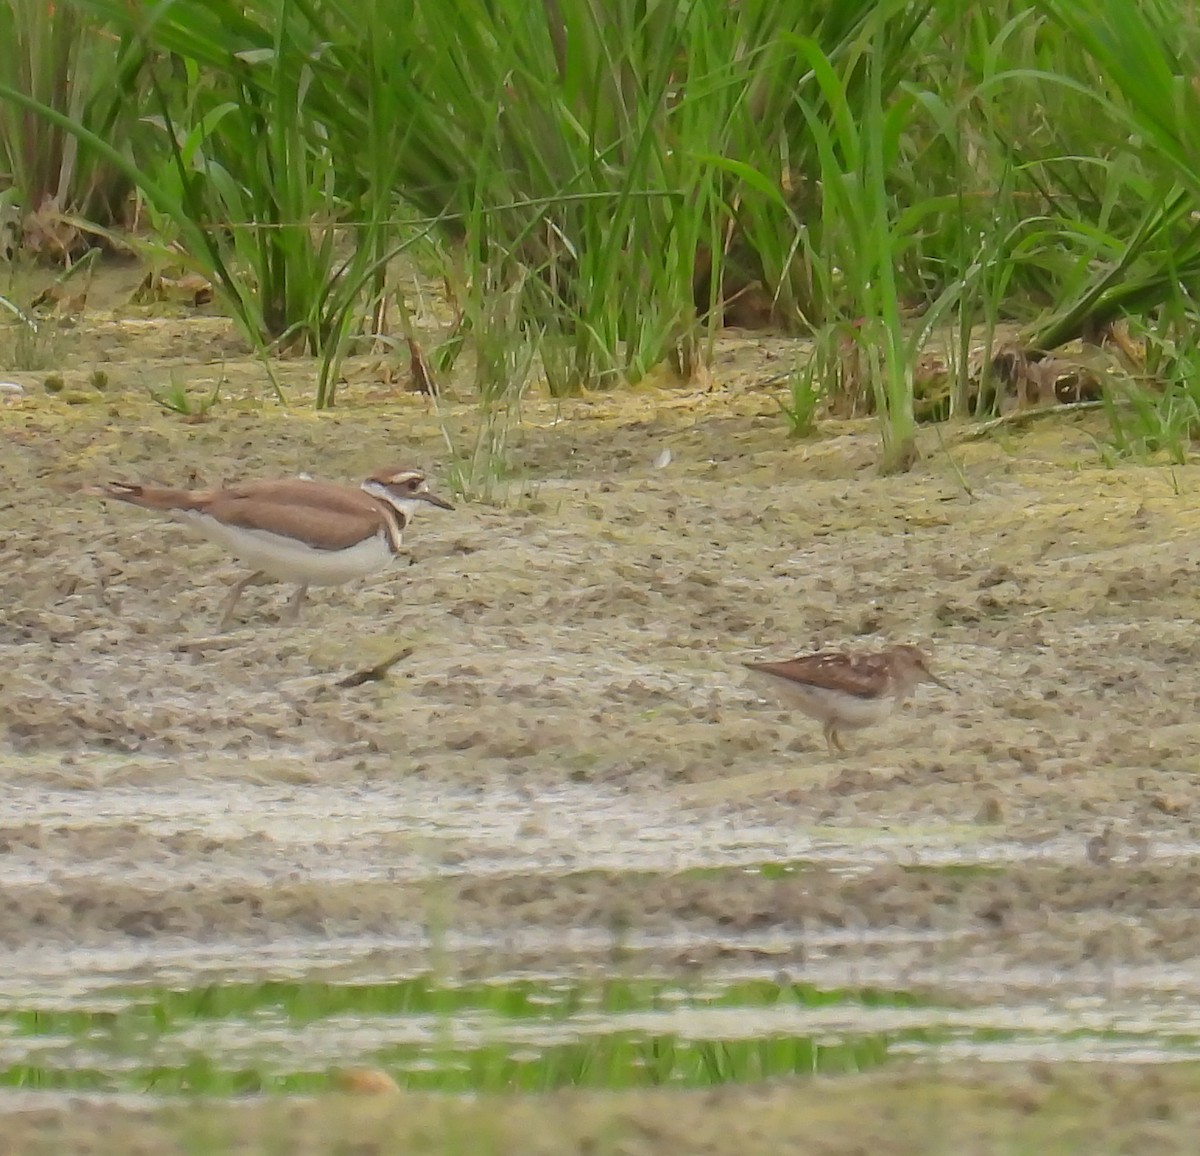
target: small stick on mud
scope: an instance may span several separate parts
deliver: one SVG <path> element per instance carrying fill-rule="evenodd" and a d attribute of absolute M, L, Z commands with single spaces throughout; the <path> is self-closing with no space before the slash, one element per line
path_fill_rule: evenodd
<path fill-rule="evenodd" d="M 986 437 L 999 428 L 1021 426 L 1049 416 L 1060 416 L 1069 417 L 1083 411 L 1103 408 L 1106 403 L 1102 401 L 1088 401 L 1065 404 L 1056 404 L 1035 408 L 1015 410 L 1001 416 L 981 422 L 964 430 L 954 438 L 952 444 L 978 440 Z"/>
<path fill-rule="evenodd" d="M 368 682 L 376 682 L 383 681 L 392 667 L 411 656 L 414 652 L 414 648 L 410 646 L 404 648 L 377 665 L 356 671 L 335 683 L 336 688 L 353 688 Z"/>
<path fill-rule="evenodd" d="M 228 635 L 215 635 L 186 639 L 176 644 L 173 649 L 178 653 L 193 654 L 203 654 L 208 651 L 218 651 L 227 650 L 243 644 L 244 640 Z"/>

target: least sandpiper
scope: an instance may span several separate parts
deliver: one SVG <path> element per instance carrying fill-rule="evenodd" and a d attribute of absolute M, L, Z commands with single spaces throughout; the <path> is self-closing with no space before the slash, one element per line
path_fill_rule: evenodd
<path fill-rule="evenodd" d="M 753 674 L 755 683 L 787 707 L 797 709 L 822 723 L 824 736 L 831 750 L 843 751 L 839 731 L 873 726 L 890 715 L 896 704 L 912 696 L 917 685 L 927 681 L 952 690 L 930 670 L 928 657 L 917 646 L 899 645 L 875 653 L 819 652 L 780 662 L 743 663 Z"/>

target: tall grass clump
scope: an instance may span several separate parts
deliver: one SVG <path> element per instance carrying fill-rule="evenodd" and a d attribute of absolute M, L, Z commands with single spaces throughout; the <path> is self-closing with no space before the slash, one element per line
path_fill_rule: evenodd
<path fill-rule="evenodd" d="M 137 119 L 138 93 L 131 90 L 130 61 L 119 38 L 103 29 L 77 0 L 4 0 L 0 7 L 0 82 L 104 138 L 127 155 Z M 134 185 L 128 175 L 103 157 L 80 147 L 78 137 L 63 124 L 48 123 L 31 107 L 0 100 L 0 166 L 21 217 L 42 214 L 48 228 L 60 217 L 74 217 L 104 228 L 126 221 L 126 201 Z M 63 257 L 48 244 L 40 246 L 47 256 Z M 38 246 L 31 223 L 30 245 Z"/>
<path fill-rule="evenodd" d="M 541 326 L 553 348 L 545 363 L 555 390 L 636 379 L 667 356 L 692 369 L 720 318 L 726 260 L 733 248 L 777 303 L 780 318 L 798 323 L 824 311 L 803 258 L 804 198 L 813 196 L 814 146 L 794 93 L 805 88 L 810 115 L 822 117 L 829 94 L 812 80 L 807 43 L 833 61 L 858 53 L 864 24 L 870 23 L 881 60 L 877 84 L 890 89 L 903 74 L 909 44 L 932 6 L 858 2 L 780 7 L 769 0 L 702 0 L 649 7 L 627 0 L 611 4 L 398 0 L 314 4 L 183 0 L 147 7 L 92 0 L 87 9 L 108 21 L 129 47 L 128 60 L 176 61 L 173 75 L 152 74 L 160 141 L 148 181 L 171 198 L 148 197 L 168 217 L 181 211 L 203 231 L 203 245 L 181 238 L 193 259 L 208 268 L 247 329 L 271 341 L 299 340 L 321 351 L 345 341 L 349 298 L 363 315 L 363 295 L 379 291 L 382 265 L 396 239 L 390 224 L 405 207 L 437 222 L 444 243 L 461 246 L 469 274 L 523 284 L 521 316 Z"/>
<path fill-rule="evenodd" d="M 144 164 L 150 203 L 158 212 L 161 233 L 176 232 L 191 261 L 214 282 L 253 344 L 314 354 L 322 359 L 316 404 L 332 405 L 339 362 L 386 296 L 388 262 L 415 237 L 397 212 L 400 165 L 411 129 L 404 66 L 414 47 L 412 27 L 396 3 L 302 5 L 275 0 L 251 4 L 178 2 L 150 8 L 96 0 L 88 6 L 110 23 L 144 59 L 159 144 Z"/>
<path fill-rule="evenodd" d="M 1087 283 L 1042 332 L 1047 345 L 1101 325 L 1126 312 L 1143 312 L 1174 297 L 1177 285 L 1193 286 L 1200 272 L 1200 80 L 1200 20 L 1192 6 L 1173 0 L 1148 0 L 1134 5 L 1098 0 L 1066 4 L 1050 0 L 1043 6 L 1078 47 L 1088 54 L 1090 67 L 1105 81 L 1086 92 L 1095 122 L 1112 127 L 1105 135 L 1115 147 L 1111 158 L 1095 162 L 1106 179 L 1129 193 L 1121 200 L 1139 206 L 1135 218 L 1117 217 L 1101 236 L 1106 249 Z M 1105 199 L 1115 200 L 1110 186 Z"/>
<path fill-rule="evenodd" d="M 1184 150 L 1174 138 L 1154 144 L 1154 116 L 1138 116 L 1102 52 L 1094 60 L 1079 52 L 1085 23 L 1092 39 L 1139 57 L 1159 50 L 1142 25 L 1154 12 L 1160 39 L 1172 33 L 1172 11 L 1184 17 L 1182 44 L 1194 44 L 1195 17 L 1168 3 L 1110 6 L 1116 30 L 1100 35 L 1104 20 L 1080 13 L 1092 7 L 1011 1 L 990 6 L 939 5 L 910 37 L 900 82 L 892 84 L 879 46 L 893 42 L 896 13 L 886 14 L 888 30 L 866 21 L 850 49 L 834 58 L 803 45 L 824 99 L 824 109 L 810 106 L 805 88 L 796 93 L 818 158 L 820 189 L 802 214 L 815 299 L 828 303 L 823 321 L 854 338 L 853 362 L 883 420 L 885 468 L 902 468 L 913 457 L 913 369 L 932 329 L 951 327 L 958 335 L 949 397 L 932 411 L 970 414 L 996 397 L 968 368 L 973 360 L 987 377 L 993 335 L 1002 321 L 1025 322 L 1025 344 L 1035 354 L 1082 335 L 1101 340 L 1106 326 L 1125 313 L 1161 307 L 1170 284 L 1192 285 L 1200 235 L 1188 174 L 1176 170 Z M 1194 127 L 1194 89 L 1177 101 L 1173 96 L 1197 70 L 1191 49 L 1150 70 L 1162 88 L 1157 106 Z"/>
<path fill-rule="evenodd" d="M 836 401 L 838 364 L 881 421 L 884 469 L 904 469 L 915 457 L 919 358 L 933 329 L 953 329 L 956 339 L 949 393 L 920 411 L 972 415 L 994 396 L 970 371 L 1003 322 L 1018 322 L 1033 354 L 1080 336 L 1102 341 L 1106 325 L 1129 313 L 1147 313 L 1165 348 L 1181 349 L 1177 327 L 1191 325 L 1200 257 L 1200 46 L 1195 12 L 1180 0 L 997 0 L 828 0 L 787 6 L 772 0 L 684 0 L 674 5 L 625 0 L 283 0 L 77 0 L 49 7 L 13 0 L 0 13 L 22 50 L 0 63 L 0 132 L 18 147 L 28 188 L 50 188 L 66 154 L 139 188 L 159 234 L 211 279 L 250 340 L 264 350 L 301 350 L 321 359 L 316 404 L 332 405 L 341 361 L 384 314 L 396 255 L 428 241 L 460 286 L 460 323 L 445 351 L 473 355 L 484 445 L 493 447 L 524 392 L 540 378 L 553 394 L 638 380 L 666 360 L 685 376 L 703 371 L 730 299 L 752 287 L 776 326 L 829 337 L 825 359 L 794 376 L 790 423 L 810 429 L 820 403 Z M 31 151 L 34 122 L 46 129 L 47 160 Z M 113 130 L 130 108 L 139 110 L 136 131 Z"/>
<path fill-rule="evenodd" d="M 441 426 L 450 454 L 448 480 L 454 492 L 468 498 L 490 502 L 498 500 L 508 479 L 510 436 L 520 420 L 521 404 L 538 371 L 540 350 L 544 333 L 519 315 L 524 285 L 519 279 L 508 284 L 476 279 L 469 286 L 462 307 L 462 322 L 473 334 L 474 380 L 478 401 L 475 427 L 467 433 L 454 431 L 444 419 Z M 443 351 L 442 367 L 454 358 L 454 350 Z"/>
<path fill-rule="evenodd" d="M 1134 5 L 1097 0 L 1068 4 L 1050 0 L 1044 6 L 1056 23 L 1085 54 L 1092 72 L 1105 80 L 1085 91 L 1096 121 L 1119 137 L 1119 146 L 1096 162 L 1109 179 L 1106 202 L 1137 205 L 1137 214 L 1106 213 L 1096 228 L 1095 258 L 1062 303 L 1037 329 L 1033 339 L 1048 348 L 1078 336 L 1104 342 L 1123 316 L 1143 317 L 1145 357 L 1107 391 L 1114 446 L 1120 453 L 1165 451 L 1173 462 L 1185 459 L 1196 431 L 1197 375 L 1194 337 L 1200 318 L 1196 305 L 1200 283 L 1200 81 L 1200 18 L 1193 7 L 1178 0 L 1148 0 Z"/>
<path fill-rule="evenodd" d="M 494 4 L 422 5 L 419 14 L 430 50 L 423 84 L 437 107 L 451 112 L 429 125 L 467 144 L 471 165 L 460 177 L 461 240 L 470 277 L 484 277 L 498 264 L 523 284 L 521 316 L 545 329 L 545 373 L 554 392 L 637 379 L 668 356 L 689 373 L 703 354 L 702 341 L 717 321 L 725 256 L 744 188 L 770 203 L 784 223 L 790 220 L 781 178 L 786 145 L 788 93 L 802 75 L 789 41 L 813 14 L 753 1 L 733 6 L 713 0 L 649 7 L 624 0 L 608 5 L 503 1 Z M 437 183 L 414 171 L 405 193 L 418 196 Z M 427 214 L 440 207 L 425 199 Z"/>

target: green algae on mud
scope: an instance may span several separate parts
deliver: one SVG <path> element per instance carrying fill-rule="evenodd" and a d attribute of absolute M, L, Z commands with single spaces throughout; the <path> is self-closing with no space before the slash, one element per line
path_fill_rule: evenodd
<path fill-rule="evenodd" d="M 450 982 L 426 973 L 398 982 L 367 984 L 299 983 L 215 984 L 189 991 L 146 988 L 110 989 L 100 998 L 0 1009 L 0 1032 L 8 1062 L 0 1075 L 0 1086 L 44 1091 L 224 1097 L 266 1093 L 319 1094 L 338 1088 L 340 1072 L 368 1065 L 405 1090 L 450 1093 L 548 1092 L 564 1088 L 705 1087 L 799 1076 L 845 1076 L 917 1057 L 934 1068 L 967 1061 L 999 1063 L 1022 1057 L 1119 1064 L 1127 1056 L 1169 1065 L 1200 1061 L 1200 1024 L 1192 1007 L 1177 999 L 1152 1012 L 1133 1003 L 1066 1006 L 947 1004 L 893 990 L 828 990 L 765 978 L 719 983 L 652 977 L 491 977 L 482 982 Z"/>
<path fill-rule="evenodd" d="M 911 1006 L 914 1001 L 900 993 L 827 991 L 760 980 L 693 990 L 672 980 L 511 980 L 451 986 L 424 976 L 391 984 L 220 984 L 193 991 L 108 991 L 95 1007 L 57 1010 L 0 1009 L 0 1034 L 6 1035 L 11 1063 L 0 1074 L 0 1085 L 40 1089 L 235 1095 L 251 1092 L 317 1092 L 334 1088 L 339 1063 L 369 1064 L 388 1071 L 402 1088 L 449 1092 L 546 1091 L 563 1087 L 700 1086 L 801 1074 L 860 1071 L 885 1060 L 890 1039 L 927 1040 L 931 1033 L 919 1027 L 884 1035 L 823 1030 L 821 1040 L 794 1033 L 791 1020 L 762 1035 L 771 1019 L 748 1021 L 768 1011 Z M 705 1038 L 704 1012 L 743 1013 L 746 1023 L 721 1015 L 722 1038 Z"/>

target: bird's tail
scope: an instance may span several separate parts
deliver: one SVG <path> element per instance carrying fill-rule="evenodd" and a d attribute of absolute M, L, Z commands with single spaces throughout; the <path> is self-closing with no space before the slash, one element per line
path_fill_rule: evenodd
<path fill-rule="evenodd" d="M 133 483 L 113 482 L 98 486 L 82 486 L 79 492 L 95 497 L 118 500 L 149 509 L 169 511 L 176 510 L 201 510 L 212 498 L 208 492 L 149 486 Z"/>

